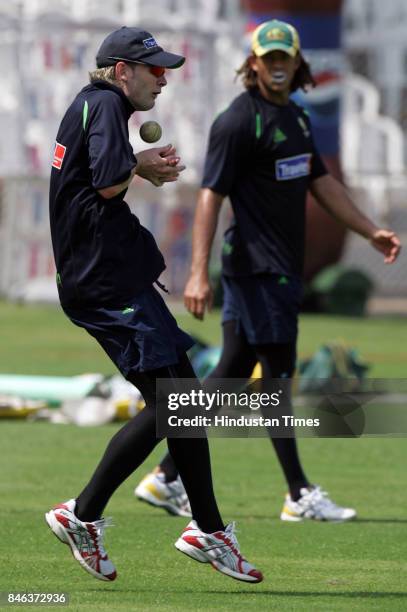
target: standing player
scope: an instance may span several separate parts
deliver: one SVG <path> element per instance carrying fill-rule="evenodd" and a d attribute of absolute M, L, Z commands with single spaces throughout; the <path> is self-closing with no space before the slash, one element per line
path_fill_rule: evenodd
<path fill-rule="evenodd" d="M 315 85 L 308 65 L 301 56 L 299 34 L 289 23 L 274 20 L 261 24 L 252 35 L 252 52 L 238 72 L 246 89 L 215 121 L 211 130 L 202 185 L 198 200 L 193 231 L 192 268 L 184 295 L 186 308 L 198 319 L 203 319 L 206 308 L 211 309 L 212 291 L 209 283 L 208 264 L 220 208 L 224 198 L 230 196 L 235 221 L 225 234 L 222 263 L 224 297 L 223 314 L 223 348 L 219 364 L 211 374 L 211 378 L 248 378 L 259 360 L 263 378 L 292 378 L 295 369 L 298 314 L 302 295 L 306 194 L 309 189 L 319 204 L 347 227 L 363 236 L 385 256 L 384 263 L 394 263 L 400 249 L 400 243 L 394 232 L 378 228 L 354 206 L 343 186 L 327 172 L 313 141 L 309 119 L 305 111 L 290 99 L 290 93 Z M 299 521 L 305 518 L 332 521 L 350 520 L 357 514 L 353 509 L 339 507 L 317 486 L 312 486 L 303 471 L 298 455 L 295 439 L 271 438 L 290 490 L 281 513 L 281 520 Z M 154 473 L 147 475 L 134 492 L 137 496 L 155 505 L 163 505 L 163 498 L 179 515 L 187 509 L 173 461 L 168 454 Z M 174 481 L 178 485 L 176 497 L 171 487 Z"/>
<path fill-rule="evenodd" d="M 89 482 L 77 497 L 57 506 L 46 514 L 47 523 L 56 536 L 70 547 L 75 558 L 91 575 L 102 580 L 115 580 L 116 571 L 104 548 L 103 540 L 106 521 L 101 515 L 112 494 L 147 457 L 159 441 L 156 436 L 156 378 L 171 378 L 176 388 L 178 378 L 191 378 L 194 374 L 185 352 L 192 344 L 191 338 L 179 329 L 154 285 L 165 267 L 163 258 L 152 235 L 143 227 L 124 201 L 127 188 L 136 174 L 157 186 L 176 180 L 184 168 L 171 145 L 140 152 L 135 158 L 128 137 L 128 120 L 133 112 L 151 109 L 166 83 L 165 69 L 182 66 L 184 57 L 163 51 L 151 34 L 140 29 L 124 27 L 110 34 L 103 42 L 97 55 L 97 70 L 90 74 L 91 84 L 83 88 L 66 112 L 58 132 L 50 186 L 50 218 L 60 300 L 65 313 L 76 324 L 87 330 L 100 344 L 125 377 L 137 386 L 144 396 L 147 407 L 129 422 L 113 437 Z M 198 561 L 207 563 L 229 576 L 248 582 L 260 582 L 263 575 L 241 556 L 232 524 L 224 527 L 213 492 L 207 439 L 175 439 L 167 439 L 169 449 L 181 476 L 192 507 L 192 520 L 175 544 L 178 549 Z"/>

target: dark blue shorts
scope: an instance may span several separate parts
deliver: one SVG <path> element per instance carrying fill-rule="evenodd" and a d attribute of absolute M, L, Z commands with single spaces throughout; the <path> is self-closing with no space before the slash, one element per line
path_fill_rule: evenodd
<path fill-rule="evenodd" d="M 191 337 L 180 329 L 161 296 L 155 288 L 151 287 L 140 294 L 121 310 L 115 310 L 107 308 L 87 308 L 73 309 L 64 307 L 64 311 L 73 323 L 83 328 L 96 339 L 125 378 L 131 372 L 143 372 L 178 363 L 179 359 L 194 343 Z"/>
<path fill-rule="evenodd" d="M 238 328 L 243 331 L 249 344 L 290 343 L 296 342 L 298 331 L 298 315 L 302 298 L 302 283 L 300 279 L 276 274 L 265 274 L 238 278 L 222 277 L 223 293 L 223 323 L 232 320 L 237 320 Z"/>

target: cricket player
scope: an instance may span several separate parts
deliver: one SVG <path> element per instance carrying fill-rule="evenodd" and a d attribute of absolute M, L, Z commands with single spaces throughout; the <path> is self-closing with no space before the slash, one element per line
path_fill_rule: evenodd
<path fill-rule="evenodd" d="M 220 362 L 210 376 L 215 379 L 228 378 L 248 379 L 256 363 L 260 361 L 263 379 L 291 378 L 295 372 L 298 317 L 302 296 L 306 197 L 308 189 L 322 207 L 347 227 L 370 241 L 371 245 L 383 254 L 385 263 L 392 264 L 400 251 L 400 241 L 394 232 L 379 228 L 356 208 L 343 186 L 328 173 L 315 145 L 308 114 L 290 99 L 291 92 L 315 85 L 309 67 L 301 53 L 299 34 L 291 24 L 277 20 L 272 20 L 259 25 L 253 34 L 251 52 L 238 72 L 246 90 L 214 121 L 210 134 L 202 184 L 198 199 L 193 230 L 193 247 L 191 272 L 184 294 L 186 308 L 200 320 L 212 303 L 212 289 L 209 282 L 208 264 L 220 208 L 225 197 L 229 196 L 235 219 L 226 232 L 222 258 L 223 306 L 223 347 Z M 355 517 L 355 510 L 336 505 L 321 488 L 312 484 L 306 476 L 299 460 L 295 438 L 274 438 L 268 431 L 288 485 L 288 491 L 281 514 L 281 520 L 297 522 L 306 519 L 330 521 L 346 521 Z M 168 453 L 156 470 L 145 477 L 135 490 L 136 496 L 156 506 L 162 506 L 174 514 L 187 514 L 188 508 L 172 457 Z"/>
<path fill-rule="evenodd" d="M 116 570 L 104 547 L 104 532 L 109 523 L 101 514 L 113 493 L 142 463 L 160 440 L 156 437 L 156 378 L 170 378 L 176 389 L 178 378 L 193 378 L 194 373 L 186 355 L 193 342 L 187 334 L 180 330 L 154 285 L 165 267 L 163 258 L 152 235 L 131 212 L 124 199 L 128 187 L 136 174 L 157 186 L 176 181 L 184 167 L 173 146 L 157 147 L 134 154 L 129 142 L 128 121 L 133 112 L 150 110 L 167 83 L 165 70 L 179 68 L 185 62 L 185 57 L 164 51 L 150 33 L 138 28 L 122 27 L 109 35 L 103 42 L 96 56 L 97 69 L 90 74 L 90 83 L 81 90 L 65 114 L 58 132 L 50 183 L 50 219 L 60 301 L 67 316 L 96 339 L 123 375 L 140 389 L 147 407 L 125 425 L 112 439 L 90 480 L 79 494 L 46 513 L 46 520 L 53 533 L 64 543 L 69 545 L 74 557 L 87 572 L 99 580 L 111 581 L 116 578 Z M 213 491 L 207 438 L 183 439 L 167 439 L 171 455 L 180 474 L 191 505 L 193 518 L 175 544 L 176 548 L 197 561 L 211 564 L 217 570 L 236 579 L 253 583 L 262 581 L 262 574 L 241 556 L 234 531 L 234 524 L 225 525 L 220 515 Z"/>

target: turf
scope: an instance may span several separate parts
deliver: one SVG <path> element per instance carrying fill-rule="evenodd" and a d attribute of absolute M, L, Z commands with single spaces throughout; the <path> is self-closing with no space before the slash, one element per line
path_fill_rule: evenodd
<path fill-rule="evenodd" d="M 3 561 L 0 582 L 0 591 L 68 592 L 72 610 L 89 610 L 316 610 L 405 610 L 407 602 L 406 571 L 407 550 L 404 477 L 405 441 L 398 439 L 325 440 L 300 440 L 301 451 L 308 471 L 316 481 L 325 483 L 336 500 L 356 505 L 360 519 L 352 524 L 283 524 L 277 519 L 285 486 L 267 440 L 212 440 L 215 485 L 224 517 L 238 521 L 240 541 L 244 553 L 264 571 L 265 581 L 258 585 L 246 585 L 230 579 L 181 555 L 172 545 L 185 524 L 185 519 L 170 517 L 135 500 L 132 491 L 140 476 L 153 465 L 162 450 L 158 449 L 148 462 L 119 489 L 107 508 L 107 515 L 113 514 L 116 527 L 107 531 L 107 550 L 118 567 L 119 577 L 113 584 L 100 583 L 86 574 L 72 558 L 67 547 L 58 542 L 45 525 L 42 513 L 53 504 L 77 493 L 116 427 L 112 425 L 96 428 L 3 422 L 0 429 L 3 462 L 2 494 L 0 499 Z"/>
<path fill-rule="evenodd" d="M 114 367 L 109 361 L 100 347 L 82 330 L 69 322 L 60 308 L 39 306 L 21 306 L 0 302 L 0 373 L 40 374 L 45 375 L 71 375 L 88 372 L 114 373 Z M 304 357 L 311 354 L 327 341 L 340 340 L 357 349 L 371 365 L 369 377 L 404 378 L 407 368 L 407 328 L 404 317 L 351 318 L 315 315 L 302 315 L 300 319 L 299 356 Z M 188 314 L 178 314 L 177 318 L 181 326 L 211 344 L 219 344 L 221 340 L 220 312 L 214 312 L 203 323 L 195 320 Z"/>
<path fill-rule="evenodd" d="M 63 591 L 70 594 L 70 610 L 246 610 L 381 610 L 403 610 L 407 609 L 406 564 L 407 558 L 405 472 L 405 441 L 401 439 L 303 439 L 298 443 L 309 477 L 327 487 L 334 500 L 356 506 L 360 519 L 350 524 L 282 524 L 278 519 L 285 486 L 268 440 L 211 440 L 216 491 L 225 520 L 237 519 L 242 550 L 264 572 L 266 580 L 259 585 L 243 585 L 183 556 L 172 546 L 186 520 L 174 518 L 135 501 L 131 492 L 143 473 L 155 464 L 164 447 L 158 449 L 140 470 L 117 491 L 106 511 L 114 517 L 116 527 L 107 532 L 107 548 L 120 573 L 117 582 L 104 584 L 87 575 L 72 559 L 69 551 L 50 534 L 42 515 L 51 505 L 78 493 L 90 474 L 117 425 L 91 428 L 7 421 L 0 422 L 0 447 L 2 451 L 2 493 L 0 497 L 2 565 L 0 591 Z M 112 366 L 93 340 L 66 320 L 58 309 L 0 304 L 0 372 L 71 375 L 87 371 L 114 372 Z M 301 318 L 300 355 L 306 356 L 328 340 L 340 338 L 359 349 L 364 358 L 372 362 L 371 376 L 404 377 L 407 359 L 407 332 L 404 319 L 351 319 L 305 316 Z M 179 323 L 211 342 L 219 342 L 219 313 L 214 313 L 203 325 L 182 314 Z"/>

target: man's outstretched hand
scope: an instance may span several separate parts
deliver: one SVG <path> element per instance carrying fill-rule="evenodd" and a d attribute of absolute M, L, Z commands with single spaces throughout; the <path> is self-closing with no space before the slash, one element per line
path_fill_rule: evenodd
<path fill-rule="evenodd" d="M 179 165 L 180 161 L 180 157 L 176 155 L 176 149 L 170 144 L 164 147 L 156 147 L 139 152 L 135 155 L 137 159 L 136 172 L 137 175 L 147 180 L 156 186 L 161 186 L 167 182 L 174 182 L 178 179 L 179 173 L 185 169 L 185 165 Z"/>
<path fill-rule="evenodd" d="M 394 232 L 388 230 L 380 229 L 373 234 L 370 240 L 370 242 L 374 248 L 384 254 L 384 263 L 389 264 L 394 263 L 398 256 L 401 249 L 401 245 L 400 241 L 398 237 Z"/>

